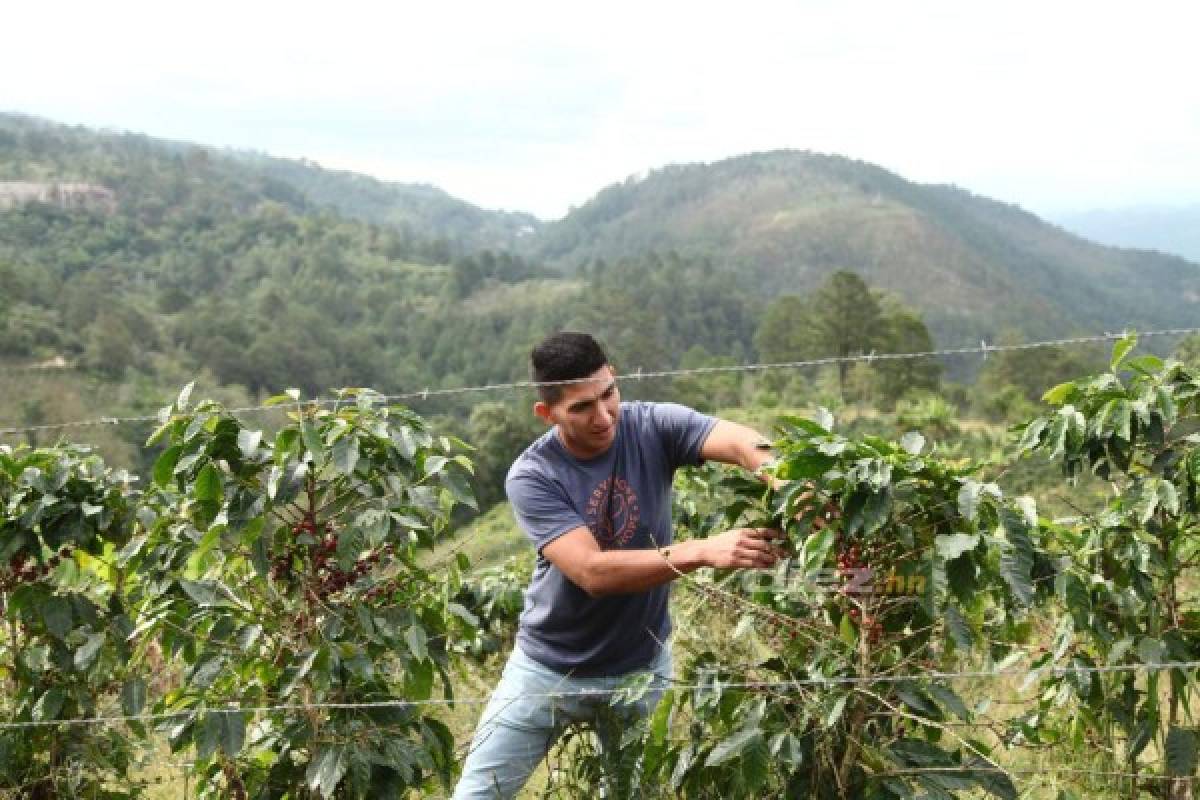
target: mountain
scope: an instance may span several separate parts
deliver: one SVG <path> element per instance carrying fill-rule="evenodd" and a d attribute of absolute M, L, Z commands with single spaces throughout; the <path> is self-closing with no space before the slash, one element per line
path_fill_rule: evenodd
<path fill-rule="evenodd" d="M 540 227 L 540 220 L 528 213 L 484 210 L 429 185 L 386 182 L 354 173 L 325 169 L 311 161 L 274 158 L 265 154 L 159 139 L 136 133 L 97 131 L 81 127 L 67 126 L 24 115 L 0 112 L 0 181 L 44 180 L 94 182 L 118 192 L 127 208 L 146 201 L 151 205 L 179 205 L 185 193 L 204 184 L 222 199 L 247 208 L 263 201 L 279 202 L 298 214 L 330 209 L 343 216 L 396 229 L 402 237 L 417 237 L 440 246 L 444 257 L 489 248 L 508 249 Z M 170 163 L 181 167 L 177 184 L 165 195 L 147 196 L 147 191 L 164 188 L 155 180 L 146 181 L 147 170 Z"/>
<path fill-rule="evenodd" d="M 853 270 L 921 311 L 941 345 L 990 338 L 1011 327 L 1029 338 L 1134 326 L 1144 329 L 1192 324 L 1200 317 L 1200 266 L 1178 257 L 1104 247 L 1068 233 L 1020 209 L 949 186 L 915 184 L 874 165 L 840 157 L 793 151 L 778 151 L 737 157 L 713 163 L 669 166 L 608 187 L 560 221 L 548 223 L 529 244 L 534 256 L 569 271 L 594 262 L 611 262 L 649 250 L 678 252 L 682 257 L 707 259 L 761 296 L 810 291 L 835 269 Z"/>
<path fill-rule="evenodd" d="M 1149 206 L 1091 210 L 1055 216 L 1053 221 L 1070 231 L 1097 242 L 1116 247 L 1152 250 L 1178 255 L 1200 263 L 1200 204 L 1181 207 Z"/>
<path fill-rule="evenodd" d="M 443 239 L 457 244 L 460 250 L 477 250 L 487 248 L 516 249 L 523 239 L 535 235 L 543 222 L 527 212 L 485 210 L 454 197 L 434 186 L 380 181 L 372 177 L 351 172 L 325 169 L 310 161 L 282 159 L 259 155 L 239 153 L 235 156 L 264 176 L 292 186 L 318 205 L 334 209 L 342 215 L 381 225 L 398 226 L 431 239 Z"/>

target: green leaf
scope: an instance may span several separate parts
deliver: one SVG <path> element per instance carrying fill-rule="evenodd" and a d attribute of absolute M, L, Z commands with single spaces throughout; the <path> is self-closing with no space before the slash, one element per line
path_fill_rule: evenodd
<path fill-rule="evenodd" d="M 237 439 L 239 449 L 246 458 L 253 458 L 256 454 L 264 433 L 260 430 L 250 431 L 252 430 L 243 429 L 239 431 Z"/>
<path fill-rule="evenodd" d="M 1136 336 L 1128 335 L 1117 341 L 1114 345 L 1110 362 L 1110 367 L 1112 371 L 1116 372 L 1118 368 L 1130 351 L 1136 346 L 1137 342 Z"/>
<path fill-rule="evenodd" d="M 324 798 L 332 797 L 348 768 L 345 747 L 341 745 L 327 745 L 318 751 L 309 764 L 306 772 L 305 781 L 310 791 L 317 791 Z"/>
<path fill-rule="evenodd" d="M 284 393 L 275 395 L 267 399 L 263 404 L 265 406 L 272 406 L 289 403 L 293 403 L 298 401 L 300 394 L 298 389 L 289 389 Z"/>
<path fill-rule="evenodd" d="M 1195 773 L 1197 766 L 1198 744 L 1195 730 L 1171 726 L 1166 739 L 1165 746 L 1167 769 L 1169 774 L 1175 776 L 1190 776 Z"/>
<path fill-rule="evenodd" d="M 223 655 L 218 655 L 205 658 L 194 666 L 188 681 L 190 688 L 203 690 L 210 687 L 225 668 L 226 661 Z"/>
<path fill-rule="evenodd" d="M 317 430 L 306 416 L 301 422 L 301 435 L 305 446 L 312 456 L 314 460 L 319 460 L 323 457 L 325 450 L 324 445 Z"/>
<path fill-rule="evenodd" d="M 199 724 L 194 735 L 197 759 L 204 760 L 213 755 L 220 745 L 224 733 L 223 714 L 216 711 L 210 711 L 202 716 Z"/>
<path fill-rule="evenodd" d="M 993 764 L 981 758 L 973 758 L 968 764 L 975 769 L 966 773 L 979 787 L 1001 800 L 1018 800 L 1019 794 L 1010 776 L 1001 772 L 997 772 Z"/>
<path fill-rule="evenodd" d="M 964 651 L 969 651 L 974 645 L 974 636 L 971 626 L 957 606 L 949 603 L 945 609 L 945 622 L 946 630 L 953 642 Z"/>
<path fill-rule="evenodd" d="M 85 671 L 92 665 L 105 641 L 106 635 L 102 632 L 88 635 L 83 644 L 76 649 L 74 655 L 74 663 L 76 670 Z"/>
<path fill-rule="evenodd" d="M 824 723 L 825 727 L 831 727 L 835 725 L 841 717 L 843 713 L 848 699 L 848 695 L 843 693 L 836 698 L 829 712 L 824 719 Z"/>
<path fill-rule="evenodd" d="M 309 651 L 292 670 L 291 675 L 281 691 L 281 697 L 286 698 L 298 687 L 300 683 L 312 668 L 320 652 L 320 648 Z"/>
<path fill-rule="evenodd" d="M 49 595 L 40 605 L 41 616 L 48 631 L 60 640 L 65 638 L 72 629 L 73 623 L 71 605 L 67 598 L 57 595 Z"/>
<path fill-rule="evenodd" d="M 196 581 L 180 578 L 178 584 L 191 600 L 201 607 L 213 607 L 226 604 L 216 581 Z"/>
<path fill-rule="evenodd" d="M 1034 558 L 1034 549 L 1023 514 L 1006 507 L 1001 510 L 1001 518 L 1007 542 L 1007 546 L 1001 558 L 1001 573 L 1015 600 L 1022 605 L 1029 605 L 1033 600 L 1032 574 Z"/>
<path fill-rule="evenodd" d="M 1160 507 L 1170 514 L 1178 514 L 1180 510 L 1180 502 L 1177 490 L 1173 484 L 1167 480 L 1163 480 L 1158 483 L 1157 492 Z"/>
<path fill-rule="evenodd" d="M 123 714 L 130 716 L 135 716 L 140 714 L 144 708 L 146 699 L 147 687 L 145 680 L 136 676 L 128 679 L 124 682 L 121 692 L 121 699 Z"/>
<path fill-rule="evenodd" d="M 421 700 L 426 699 L 431 695 L 434 677 L 434 665 L 432 659 L 414 661 L 408 663 L 404 679 L 405 692 L 412 699 Z"/>
<path fill-rule="evenodd" d="M 863 534 L 869 536 L 882 528 L 886 523 L 890 515 L 892 507 L 892 495 L 890 490 L 886 487 L 870 494 L 867 498 L 862 510 L 863 528 Z"/>
<path fill-rule="evenodd" d="M 405 641 L 414 658 L 420 661 L 428 660 L 427 639 L 424 628 L 418 624 L 414 624 L 407 629 L 404 636 Z"/>
<path fill-rule="evenodd" d="M 1167 649 L 1165 645 L 1161 640 L 1150 637 L 1142 637 L 1138 642 L 1137 649 L 1137 653 L 1142 663 L 1155 665 L 1163 663 L 1166 659 Z"/>
<path fill-rule="evenodd" d="M 244 712 L 226 712 L 222 715 L 222 732 L 220 740 L 221 749 L 230 757 L 236 756 L 242 748 L 245 738 L 246 719 Z"/>
<path fill-rule="evenodd" d="M 938 553 L 944 560 L 949 561 L 956 559 L 964 553 L 972 551 L 979 545 L 980 537 L 976 534 L 955 533 L 937 535 L 935 539 L 935 545 Z"/>
<path fill-rule="evenodd" d="M 1042 397 L 1042 401 L 1050 405 L 1058 406 L 1066 402 L 1077 388 L 1075 382 L 1064 382 L 1046 391 Z"/>
<path fill-rule="evenodd" d="M 66 693 L 62 688 L 57 686 L 49 689 L 41 696 L 35 704 L 31 713 L 33 721 L 37 722 L 57 719 L 66 699 Z"/>
<path fill-rule="evenodd" d="M 930 684 L 925 688 L 930 696 L 964 722 L 970 722 L 972 717 L 971 712 L 959 695 L 947 686 L 936 684 Z"/>
<path fill-rule="evenodd" d="M 352 436 L 345 436 L 334 445 L 332 455 L 333 466 L 341 473 L 347 475 L 352 475 L 357 465 L 359 458 L 359 449 L 357 440 Z"/>
<path fill-rule="evenodd" d="M 186 409 L 188 405 L 190 397 L 195 385 L 194 381 L 187 384 L 182 388 L 177 397 L 175 403 L 176 408 L 180 410 Z"/>
<path fill-rule="evenodd" d="M 916 714 L 925 719 L 941 721 L 944 715 L 934 702 L 917 687 L 910 685 L 898 684 L 894 690 L 897 697 Z"/>
<path fill-rule="evenodd" d="M 195 481 L 193 492 L 197 500 L 206 503 L 220 503 L 222 495 L 221 477 L 218 470 L 213 464 L 207 463 L 201 470 Z"/>
<path fill-rule="evenodd" d="M 719 766 L 734 758 L 738 758 L 747 749 L 753 746 L 758 746 L 762 744 L 762 731 L 757 728 L 739 730 L 720 742 L 709 754 L 705 762 L 706 766 Z"/>
<path fill-rule="evenodd" d="M 443 474 L 441 478 L 442 482 L 450 492 L 456 503 L 478 510 L 478 505 L 471 490 L 469 482 L 465 476 L 456 471 L 450 471 Z"/>
<path fill-rule="evenodd" d="M 153 468 L 153 480 L 157 486 L 166 487 L 172 480 L 174 476 L 174 470 L 183 451 L 182 445 L 175 445 L 165 450 L 161 456 L 157 459 Z"/>
<path fill-rule="evenodd" d="M 1024 428 L 1017 446 L 1017 453 L 1023 453 L 1034 448 L 1038 445 L 1042 433 L 1046 428 L 1048 424 L 1048 420 L 1043 417 L 1039 417 L 1028 423 Z"/>
<path fill-rule="evenodd" d="M 819 478 L 827 472 L 834 463 L 832 458 L 820 454 L 812 450 L 806 450 L 788 455 L 781 460 L 776 474 L 780 479 L 789 481 L 808 480 Z"/>
<path fill-rule="evenodd" d="M 236 637 L 236 642 L 239 649 L 243 652 L 249 652 L 261 636 L 263 632 L 263 627 L 258 624 L 248 624 L 241 628 Z"/>
<path fill-rule="evenodd" d="M 977 514 L 980 495 L 983 485 L 976 481 L 966 480 L 962 486 L 957 497 L 959 513 L 967 520 L 974 521 Z"/>

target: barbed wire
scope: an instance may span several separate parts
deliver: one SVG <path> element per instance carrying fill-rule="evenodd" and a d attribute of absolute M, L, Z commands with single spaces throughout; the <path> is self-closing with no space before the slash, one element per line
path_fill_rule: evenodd
<path fill-rule="evenodd" d="M 1023 776 L 1035 776 L 1048 774 L 1116 778 L 1127 778 L 1143 780 L 1190 781 L 1200 781 L 1200 776 L 1190 775 L 1165 775 L 1153 773 L 1141 773 L 1080 768 L 1048 766 L 1040 769 L 1022 768 L 1007 768 L 1000 766 L 986 766 L 953 765 L 955 766 L 939 766 L 904 768 L 873 773 L 873 777 L 913 777 L 926 774 L 934 775 L 939 774 L 953 775 L 966 773 Z"/>
<path fill-rule="evenodd" d="M 10 373 L 51 372 L 76 370 L 79 366 L 78 362 L 68 362 L 60 356 L 43 362 L 24 364 L 0 364 L 0 374 Z"/>
<path fill-rule="evenodd" d="M 947 672 L 935 671 L 904 675 L 832 676 L 781 681 L 723 681 L 719 679 L 695 683 L 673 683 L 661 688 L 672 691 L 723 691 L 727 690 L 764 691 L 800 690 L 815 687 L 867 685 L 906 683 L 930 680 L 993 679 L 1023 674 L 1061 676 L 1073 674 L 1097 674 L 1200 669 L 1200 661 L 1141 664 L 1055 667 Z M 283 712 L 301 712 L 326 710 L 363 711 L 434 706 L 485 705 L 494 698 L 490 697 L 432 698 L 421 700 L 393 700 L 358 702 L 325 702 L 246 706 L 207 707 L 149 714 L 99 716 L 50 720 L 29 720 L 0 722 L 0 731 L 72 725 L 109 724 L 128 722 L 152 723 L 195 715 L 238 714 L 248 715 Z M 635 696 L 640 687 L 631 685 L 611 688 L 592 688 L 562 691 L 521 693 L 500 698 L 513 701 L 526 698 L 559 699 Z"/>
<path fill-rule="evenodd" d="M 987 354 L 1099 343 L 1121 339 L 1129 333 L 1123 332 L 1010 344 L 991 345 L 984 341 L 977 346 L 899 353 L 872 353 L 783 362 L 774 362 L 650 371 L 639 370 L 618 376 L 622 382 L 666 378 L 797 369 L 853 363 L 869 363 L 951 356 Z M 588 383 L 591 377 L 552 381 L 520 381 L 464 387 L 443 388 L 378 395 L 385 402 L 416 400 L 475 393 L 523 390 Z M 107 416 L 84 420 L 17 427 L 0 427 L 0 435 L 14 435 L 98 426 L 159 422 L 159 414 L 132 416 Z M 297 404 L 308 407 L 333 405 L 345 402 L 345 398 L 316 398 L 295 403 L 270 403 L 227 409 L 229 413 L 236 415 L 269 411 L 290 410 Z M 1139 338 L 1188 335 L 1200 332 L 1200 327 L 1152 330 L 1136 333 Z"/>

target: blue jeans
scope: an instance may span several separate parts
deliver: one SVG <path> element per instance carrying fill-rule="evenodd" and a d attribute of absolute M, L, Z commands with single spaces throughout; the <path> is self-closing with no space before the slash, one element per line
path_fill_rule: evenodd
<path fill-rule="evenodd" d="M 594 722 L 602 712 L 614 711 L 636 718 L 645 718 L 658 703 L 671 678 L 670 646 L 664 646 L 655 661 L 646 671 L 652 673 L 650 688 L 635 700 L 626 701 L 609 693 L 590 696 L 571 695 L 580 692 L 613 690 L 621 687 L 631 676 L 576 678 L 556 672 L 538 663 L 514 646 L 499 683 L 492 695 L 474 735 L 453 800 L 473 800 L 477 798 L 513 798 L 568 725 L 577 722 Z M 564 697 L 545 696 L 557 693 L 568 694 Z M 601 748 L 607 744 L 601 735 Z"/>

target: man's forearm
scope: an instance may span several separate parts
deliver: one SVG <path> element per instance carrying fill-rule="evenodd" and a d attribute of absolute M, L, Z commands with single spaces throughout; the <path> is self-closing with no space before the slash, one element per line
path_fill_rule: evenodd
<path fill-rule="evenodd" d="M 680 576 L 710 565 L 705 555 L 705 540 L 688 540 L 660 550 L 650 549 L 614 551 L 601 551 L 591 554 L 587 560 L 580 576 L 582 588 L 593 596 L 640 592 L 667 583 Z"/>

